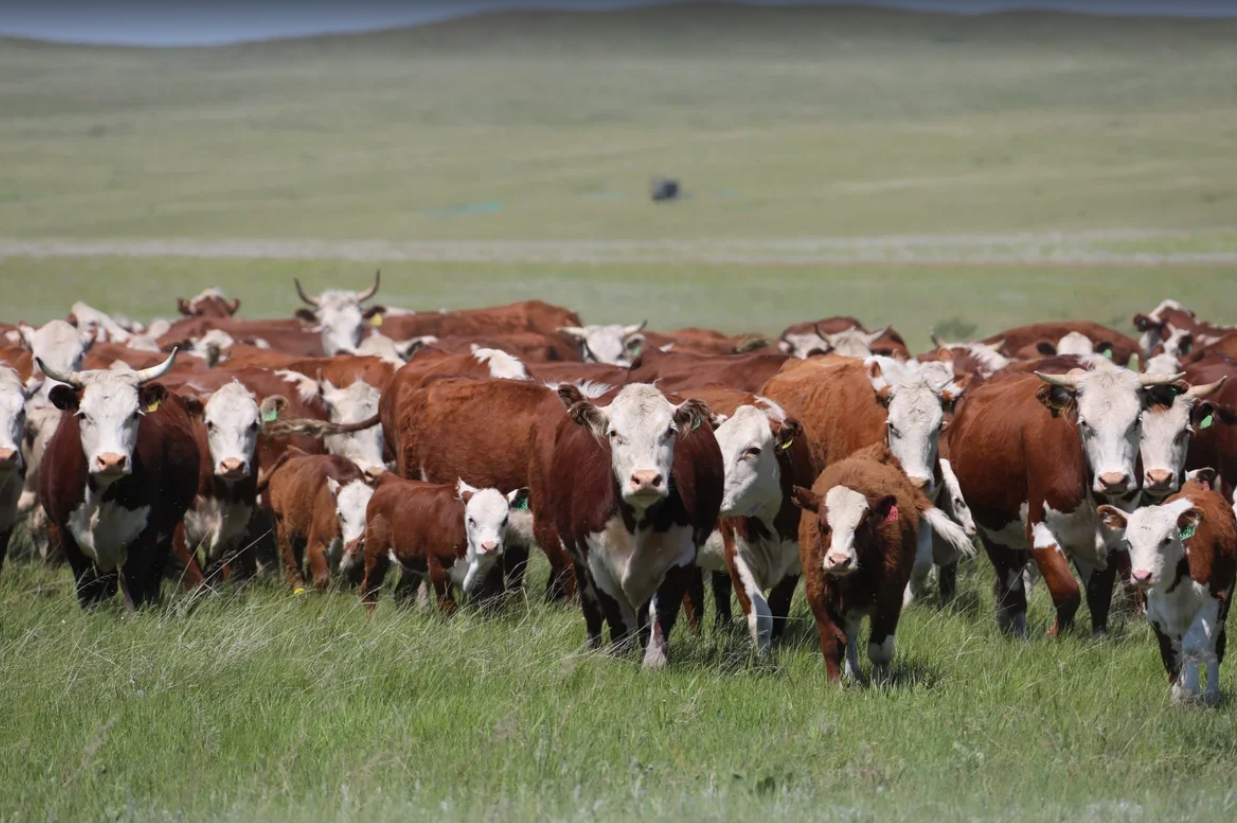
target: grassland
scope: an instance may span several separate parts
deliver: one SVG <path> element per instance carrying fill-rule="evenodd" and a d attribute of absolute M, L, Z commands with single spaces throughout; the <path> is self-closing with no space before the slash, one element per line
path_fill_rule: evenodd
<path fill-rule="evenodd" d="M 703 7 L 593 16 L 508 14 L 398 32 L 208 49 L 108 49 L 0 40 L 0 320 L 62 317 L 74 299 L 139 318 L 171 313 L 176 298 L 216 284 L 242 299 L 248 316 L 290 313 L 293 275 L 314 288 L 363 282 L 380 263 L 386 304 L 437 309 L 539 297 L 579 308 L 587 319 L 774 331 L 795 320 L 841 312 L 895 325 L 918 347 L 931 325 L 978 334 L 1041 318 L 1088 317 L 1126 329 L 1131 316 L 1171 294 L 1215 319 L 1236 322 L 1237 23 L 1029 15 L 965 18 L 868 11 Z M 1172 709 L 1149 630 L 1130 617 L 1107 640 L 1039 638 L 1048 621 L 1042 588 L 1033 596 L 1033 641 L 1008 641 L 991 624 L 986 563 L 970 564 L 957 605 L 918 604 L 905 619 L 891 688 L 828 688 L 806 610 L 797 604 L 789 639 L 768 661 L 750 659 L 742 633 L 676 634 L 672 669 L 649 676 L 633 660 L 581 653 L 583 628 L 576 612 L 528 602 L 490 620 L 466 612 L 449 622 L 386 603 L 367 621 L 350 592 L 294 598 L 273 582 L 136 616 L 78 611 L 65 572 L 14 561 L 0 579 L 0 820 L 461 819 L 1159 820 L 1231 819 L 1237 758 L 1233 700 L 1210 712 Z M 648 204 L 644 185 L 651 174 L 680 175 L 690 196 L 667 207 Z"/>

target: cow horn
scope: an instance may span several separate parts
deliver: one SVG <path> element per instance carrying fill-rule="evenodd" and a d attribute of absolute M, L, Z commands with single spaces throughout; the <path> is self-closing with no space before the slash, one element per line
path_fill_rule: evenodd
<path fill-rule="evenodd" d="M 832 348 L 832 344 L 829 340 L 829 335 L 822 331 L 819 322 L 814 324 L 813 331 L 820 339 L 824 341 Z"/>
<path fill-rule="evenodd" d="M 866 335 L 866 339 L 869 346 L 887 333 L 890 327 L 886 326 L 874 332 L 869 333 Z"/>
<path fill-rule="evenodd" d="M 1048 384 L 1073 390 L 1077 388 L 1078 378 L 1086 373 L 1083 370 L 1075 369 L 1064 375 L 1043 373 L 1036 371 L 1035 375 Z"/>
<path fill-rule="evenodd" d="M 178 349 L 173 348 L 168 358 L 161 364 L 147 368 L 135 371 L 139 385 L 157 379 L 165 374 L 172 368 Z"/>
<path fill-rule="evenodd" d="M 944 348 L 948 348 L 945 344 L 940 341 L 935 332 L 935 329 L 931 329 L 929 336 L 930 340 L 935 347 L 939 349 Z"/>
<path fill-rule="evenodd" d="M 1223 387 L 1227 379 L 1227 375 L 1223 375 L 1219 380 L 1212 383 L 1201 385 L 1194 385 L 1184 394 L 1191 399 L 1206 399 L 1210 397 Z"/>
<path fill-rule="evenodd" d="M 78 372 L 61 372 L 45 364 L 41 358 L 36 357 L 35 361 L 40 371 L 48 378 L 54 381 L 66 384 L 75 389 L 79 389 L 83 387 L 83 383 Z"/>
<path fill-rule="evenodd" d="M 319 297 L 315 295 L 307 295 L 296 277 L 294 281 L 298 295 L 305 303 L 311 306 L 317 307 L 319 303 Z"/>
<path fill-rule="evenodd" d="M 625 326 L 623 330 L 625 336 L 630 336 L 641 332 L 647 325 L 647 318 L 640 323 L 641 324 Z"/>
<path fill-rule="evenodd" d="M 1181 372 L 1174 375 L 1158 374 L 1138 374 L 1140 385 L 1144 387 L 1166 385 L 1178 382 L 1185 377 L 1185 373 Z"/>
<path fill-rule="evenodd" d="M 1001 340 L 996 341 L 985 344 L 989 350 L 995 353 L 999 353 L 1006 343 L 1003 337 Z"/>
<path fill-rule="evenodd" d="M 371 288 L 364 292 L 358 295 L 358 302 L 363 302 L 373 297 L 378 292 L 380 284 L 380 269 L 376 271 L 374 282 Z"/>

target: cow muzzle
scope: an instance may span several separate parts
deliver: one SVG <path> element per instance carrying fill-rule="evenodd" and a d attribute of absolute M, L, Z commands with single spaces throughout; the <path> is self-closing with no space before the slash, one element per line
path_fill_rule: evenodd
<path fill-rule="evenodd" d="M 1134 585 L 1141 589 L 1146 589 L 1152 586 L 1154 582 L 1152 572 L 1148 570 L 1134 570 L 1131 574 L 1131 579 Z"/>
<path fill-rule="evenodd" d="M 92 473 L 99 477 L 118 477 L 127 475 L 131 473 L 127 456 L 114 453 L 103 453 L 96 457 Z"/>
<path fill-rule="evenodd" d="M 1144 482 L 1144 487 L 1145 491 L 1162 493 L 1172 491 L 1174 488 L 1175 473 L 1164 470 L 1150 470 L 1145 473 Z"/>
<path fill-rule="evenodd" d="M 1130 477 L 1127 473 L 1119 472 L 1109 472 L 1097 476 L 1097 491 L 1107 495 L 1120 495 L 1130 491 Z"/>
<path fill-rule="evenodd" d="M 852 558 L 849 554 L 841 553 L 828 553 L 824 559 L 824 565 L 825 571 L 830 574 L 839 577 L 848 575 L 855 570 L 855 565 Z"/>
<path fill-rule="evenodd" d="M 217 475 L 226 479 L 239 479 L 248 476 L 249 472 L 249 468 L 247 462 L 238 458 L 226 458 L 219 463 L 216 472 Z"/>
<path fill-rule="evenodd" d="M 667 496 L 665 477 L 659 472 L 642 470 L 632 472 L 627 485 L 624 496 L 627 500 L 652 501 Z"/>

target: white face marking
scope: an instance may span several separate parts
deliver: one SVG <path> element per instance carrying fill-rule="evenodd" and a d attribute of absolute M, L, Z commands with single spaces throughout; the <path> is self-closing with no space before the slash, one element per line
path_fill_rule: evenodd
<path fill-rule="evenodd" d="M 1147 506 L 1125 516 L 1124 538 L 1129 547 L 1132 579 L 1136 585 L 1152 589 L 1164 588 L 1172 584 L 1176 567 L 1185 554 L 1185 548 L 1180 538 L 1179 516 L 1194 505 L 1187 499 L 1180 499 L 1163 506 Z"/>
<path fill-rule="evenodd" d="M 848 330 L 823 336 L 830 354 L 863 359 L 872 356 L 871 345 L 885 333 L 884 329 L 870 333 L 853 328 Z"/>
<path fill-rule="evenodd" d="M 23 465 L 22 445 L 26 419 L 26 401 L 30 394 L 23 385 L 16 371 L 8 367 L 0 366 L 0 479 L 9 472 L 20 470 Z"/>
<path fill-rule="evenodd" d="M 1181 357 L 1189 354 L 1193 343 L 1193 337 L 1190 331 L 1176 328 L 1170 325 L 1168 337 L 1163 340 L 1164 352 L 1172 356 Z"/>
<path fill-rule="evenodd" d="M 321 328 L 323 348 L 326 355 L 331 356 L 345 352 L 354 352 L 360 343 L 364 316 L 358 292 L 328 289 L 320 294 L 314 313 Z"/>
<path fill-rule="evenodd" d="M 343 543 L 348 544 L 363 537 L 366 523 L 366 509 L 373 494 L 373 488 L 359 480 L 353 480 L 342 486 L 335 479 L 328 478 L 328 484 L 335 499 Z"/>
<path fill-rule="evenodd" d="M 1076 331 L 1068 333 L 1060 339 L 1056 347 L 1058 355 L 1085 355 L 1094 353 L 1094 344 L 1088 337 Z"/>
<path fill-rule="evenodd" d="M 358 380 L 346 389 L 337 389 L 328 381 L 322 382 L 322 397 L 328 408 L 329 418 L 332 422 L 353 423 L 368 419 L 377 413 L 381 392 L 363 381 Z M 348 458 L 364 472 L 372 476 L 380 475 L 386 468 L 383 458 L 383 441 L 381 427 L 377 425 L 357 432 L 329 435 L 324 440 L 329 453 Z"/>
<path fill-rule="evenodd" d="M 743 405 L 714 432 L 722 454 L 725 476 L 721 515 L 726 516 L 751 516 L 771 510 L 775 514 L 782 501 L 780 470 L 776 456 L 776 445 L 770 427 L 770 417 L 766 412 L 752 405 Z"/>
<path fill-rule="evenodd" d="M 953 382 L 952 368 L 946 363 L 900 363 L 884 357 L 869 358 L 869 363 L 879 362 L 882 368 L 880 378 L 870 379 L 875 391 L 887 387 L 888 441 L 891 450 L 901 463 L 904 471 L 914 481 L 922 481 L 924 489 L 931 494 L 934 490 L 934 480 L 942 419 L 941 398 L 943 390 Z"/>
<path fill-rule="evenodd" d="M 643 324 L 631 326 L 615 325 L 592 325 L 581 327 L 571 327 L 563 329 L 565 333 L 580 341 L 583 352 L 583 361 L 623 366 L 629 366 L 631 362 L 640 352 L 645 340 L 644 336 L 640 331 Z"/>
<path fill-rule="evenodd" d="M 235 381 L 223 386 L 213 393 L 204 405 L 203 416 L 214 474 L 233 480 L 249 476 L 252 470 L 260 425 L 258 407 L 253 394 L 240 383 Z"/>
<path fill-rule="evenodd" d="M 521 361 L 507 352 L 490 348 L 474 347 L 472 351 L 473 357 L 482 364 L 488 364 L 491 377 L 498 379 L 521 380 L 527 380 L 531 379 Z"/>
<path fill-rule="evenodd" d="M 779 350 L 798 359 L 805 359 L 814 352 L 826 352 L 829 348 L 829 343 L 822 337 L 814 332 L 809 333 L 787 333 L 783 335 L 779 343 Z"/>
<path fill-rule="evenodd" d="M 1135 482 L 1134 469 L 1141 436 L 1141 416 L 1142 408 L 1138 375 L 1123 369 L 1105 369 L 1085 373 L 1079 376 L 1075 393 L 1078 412 L 1078 423 L 1088 464 L 1094 477 L 1093 491 L 1103 494 L 1125 494 Z M 1125 482 L 1107 486 L 1103 479 L 1106 475 L 1113 480 L 1125 477 Z"/>
<path fill-rule="evenodd" d="M 1191 432 L 1190 423 L 1193 401 L 1183 393 L 1175 395 L 1171 406 L 1151 405 L 1143 412 L 1139 451 L 1142 458 L 1144 474 L 1143 481 L 1144 490 L 1153 494 L 1163 495 L 1175 492 L 1180 486 L 1180 478 L 1184 469 Z"/>
<path fill-rule="evenodd" d="M 218 329 L 212 329 L 202 336 L 193 341 L 189 351 L 196 356 L 208 360 L 216 350 L 222 357 L 226 357 L 228 350 L 235 344 L 235 340 L 227 333 Z"/>
<path fill-rule="evenodd" d="M 606 422 L 603 435 L 609 439 L 612 455 L 612 468 L 624 500 L 639 509 L 667 497 L 678 430 L 675 420 L 676 409 L 657 388 L 648 384 L 630 384 L 622 389 L 607 409 L 599 410 Z"/>
<path fill-rule="evenodd" d="M 826 521 L 830 528 L 823 560 L 824 570 L 828 573 L 839 575 L 850 574 L 858 568 L 858 557 L 855 542 L 855 533 L 869 513 L 869 505 L 865 496 L 844 486 L 836 486 L 828 490 L 824 498 Z"/>
<path fill-rule="evenodd" d="M 1163 353 L 1150 358 L 1147 362 L 1144 371 L 1148 374 L 1157 374 L 1172 375 L 1181 371 L 1177 356 L 1171 354 Z"/>
<path fill-rule="evenodd" d="M 137 375 L 128 369 L 113 370 L 80 372 L 79 376 L 85 385 L 81 392 L 78 412 L 81 443 L 88 469 L 97 480 L 107 482 L 131 473 L 140 420 Z M 99 469 L 110 466 L 108 471 L 100 474 Z M 124 458 L 122 464 L 115 458 Z"/>
<path fill-rule="evenodd" d="M 23 325 L 19 327 L 26 346 L 34 355 L 52 368 L 64 372 L 81 370 L 83 356 L 92 339 L 88 333 L 80 331 L 64 320 L 53 320 L 38 329 Z M 45 382 L 43 390 L 45 395 L 56 383 L 50 379 Z"/>
<path fill-rule="evenodd" d="M 464 516 L 467 539 L 466 558 L 467 572 L 462 585 L 466 593 L 470 593 L 477 583 L 485 578 L 504 553 L 510 519 L 510 502 L 507 496 L 493 488 L 477 489 L 459 480 L 457 486 L 461 499 L 466 498 Z M 510 497 L 514 498 L 517 493 L 513 492 Z"/>

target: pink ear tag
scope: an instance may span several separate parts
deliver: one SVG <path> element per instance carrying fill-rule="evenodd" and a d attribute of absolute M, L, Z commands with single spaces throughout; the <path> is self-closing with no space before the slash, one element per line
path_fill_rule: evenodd
<path fill-rule="evenodd" d="M 1203 479 L 1202 483 L 1203 489 L 1206 491 L 1210 491 L 1211 487 L 1209 482 Z"/>
<path fill-rule="evenodd" d="M 899 516 L 898 510 L 896 506 L 891 506 L 889 511 L 886 517 L 884 522 L 894 522 L 898 520 Z"/>

